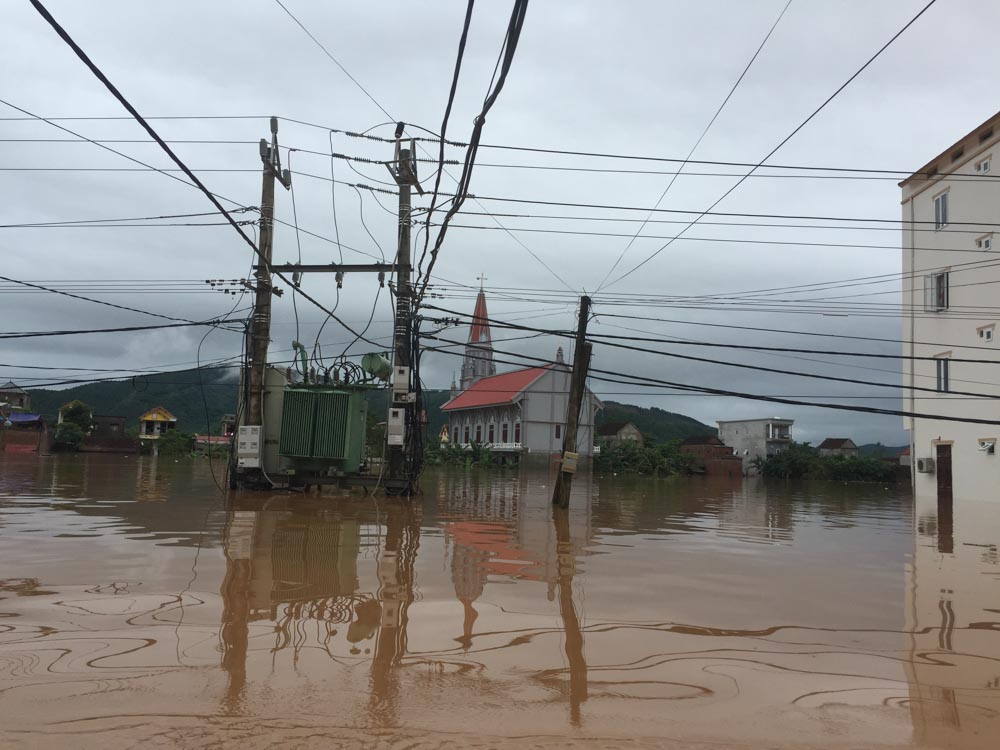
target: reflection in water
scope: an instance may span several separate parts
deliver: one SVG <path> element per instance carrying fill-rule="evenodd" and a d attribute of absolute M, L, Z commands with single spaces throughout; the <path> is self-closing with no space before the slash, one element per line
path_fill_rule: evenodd
<path fill-rule="evenodd" d="M 584 654 L 584 643 L 572 591 L 575 568 L 572 539 L 570 534 L 569 515 L 566 509 L 553 507 L 553 518 L 557 540 L 557 554 L 559 605 L 565 636 L 565 650 L 570 672 L 569 693 L 571 709 L 571 721 L 575 726 L 580 724 L 580 704 L 587 699 L 587 666 Z"/>
<path fill-rule="evenodd" d="M 954 508 L 950 491 L 914 498 L 918 522 L 913 559 L 907 571 L 907 629 L 910 633 L 910 656 L 907 670 L 910 687 L 909 705 L 917 740 L 928 746 L 996 749 L 1000 730 L 1000 561 L 996 553 L 1000 530 L 1000 514 L 995 503 L 964 500 Z"/>
<path fill-rule="evenodd" d="M 97 747 L 166 746 L 404 746 L 477 745 L 499 747 L 566 744 L 659 747 L 669 737 L 697 746 L 947 747 L 986 750 L 1000 733 L 1000 523 L 990 507 L 954 506 L 952 551 L 941 551 L 937 498 L 912 504 L 904 494 L 881 487 L 704 480 L 578 480 L 569 512 L 552 512 L 547 475 L 461 471 L 427 475 L 425 498 L 411 506 L 356 496 L 218 497 L 205 464 L 59 456 L 0 465 L 0 700 L 5 706 L 0 745 Z"/>

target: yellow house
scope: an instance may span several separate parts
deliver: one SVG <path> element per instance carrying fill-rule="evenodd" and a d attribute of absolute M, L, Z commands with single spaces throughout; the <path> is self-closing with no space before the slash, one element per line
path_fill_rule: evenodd
<path fill-rule="evenodd" d="M 139 417 L 139 437 L 142 439 L 157 439 L 160 435 L 168 430 L 177 428 L 177 419 L 171 413 L 161 406 L 158 406 L 151 409 Z"/>

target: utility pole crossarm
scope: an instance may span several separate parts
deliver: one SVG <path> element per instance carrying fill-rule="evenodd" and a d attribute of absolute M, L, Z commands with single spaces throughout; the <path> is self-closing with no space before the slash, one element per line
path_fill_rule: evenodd
<path fill-rule="evenodd" d="M 398 269 L 398 265 L 386 263 L 360 264 L 343 264 L 339 263 L 323 264 L 308 264 L 291 263 L 287 264 L 271 264 L 272 271 L 283 273 L 391 273 Z"/>

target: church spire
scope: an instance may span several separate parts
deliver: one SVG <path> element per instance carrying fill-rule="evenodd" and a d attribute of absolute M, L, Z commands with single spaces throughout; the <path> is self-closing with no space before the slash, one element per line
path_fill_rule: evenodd
<path fill-rule="evenodd" d="M 478 277 L 481 283 L 481 287 L 477 297 L 461 372 L 460 388 L 464 391 L 480 379 L 496 374 L 496 369 L 484 288 L 485 274 Z"/>

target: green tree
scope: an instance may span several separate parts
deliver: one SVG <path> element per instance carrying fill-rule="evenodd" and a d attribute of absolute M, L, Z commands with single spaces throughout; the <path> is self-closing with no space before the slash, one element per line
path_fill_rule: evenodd
<path fill-rule="evenodd" d="M 87 404 L 79 400 L 74 400 L 65 405 L 60 411 L 61 415 L 61 424 L 72 424 L 77 426 L 82 432 L 84 436 L 88 434 L 92 431 L 94 425 L 93 416 L 94 409 Z"/>
<path fill-rule="evenodd" d="M 86 434 L 80 426 L 72 422 L 64 422 L 56 426 L 54 437 L 55 444 L 61 447 L 73 450 L 77 450 L 84 441 Z"/>
<path fill-rule="evenodd" d="M 187 455 L 191 453 L 193 449 L 195 439 L 193 434 L 181 432 L 174 429 L 162 433 L 156 442 L 156 448 L 158 453 L 162 455 Z"/>

